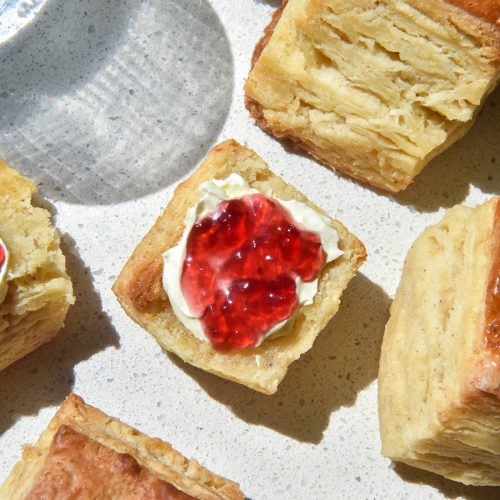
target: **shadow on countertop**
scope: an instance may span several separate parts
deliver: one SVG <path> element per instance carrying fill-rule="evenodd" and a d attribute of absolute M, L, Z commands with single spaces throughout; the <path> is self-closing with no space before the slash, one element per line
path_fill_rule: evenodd
<path fill-rule="evenodd" d="M 275 8 L 277 8 L 282 4 L 283 0 L 256 0 L 257 3 L 262 4 L 266 4 L 271 6 Z"/>
<path fill-rule="evenodd" d="M 45 407 L 60 404 L 72 389 L 74 382 L 74 368 L 78 363 L 111 346 L 118 347 L 119 339 L 106 313 L 102 311 L 100 298 L 93 286 L 90 273 L 76 250 L 74 241 L 66 235 L 61 238 L 61 247 L 67 261 L 67 270 L 73 281 L 76 303 L 69 308 L 64 327 L 54 339 L 12 365 L 0 372 L 0 434 L 4 432 L 21 416 L 35 414 Z"/>
<path fill-rule="evenodd" d="M 226 120 L 232 101 L 234 81 L 234 64 L 230 43 L 223 25 L 208 0 L 150 0 L 143 2 L 132 0 L 88 0 L 84 1 L 46 0 L 46 5 L 31 23 L 0 47 L 0 146 L 3 158 L 33 180 L 44 196 L 76 204 L 107 205 L 136 199 L 154 192 L 186 175 L 205 155 L 218 136 Z"/>
<path fill-rule="evenodd" d="M 401 463 L 394 463 L 394 471 L 405 481 L 418 484 L 425 484 L 437 489 L 447 498 L 453 499 L 458 497 L 470 500 L 494 500 L 500 498 L 500 489 L 497 487 L 473 486 L 469 486 L 445 478 L 439 475 Z"/>
<path fill-rule="evenodd" d="M 359 392 L 366 387 L 377 377 L 381 344 L 385 325 L 388 318 L 390 300 L 386 293 L 362 274 L 358 274 L 352 281 L 343 295 L 339 311 L 316 340 L 311 350 L 290 366 L 289 370 L 275 395 L 268 396 L 205 372 L 184 362 L 174 355 L 168 354 L 173 362 L 196 381 L 211 397 L 230 408 L 235 415 L 250 424 L 265 426 L 303 442 L 319 443 L 328 425 L 331 413 L 343 406 L 353 406 Z"/>

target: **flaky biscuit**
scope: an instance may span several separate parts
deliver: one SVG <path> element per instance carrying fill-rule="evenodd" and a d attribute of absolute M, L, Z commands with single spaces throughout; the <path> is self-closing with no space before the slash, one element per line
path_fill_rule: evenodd
<path fill-rule="evenodd" d="M 82 492 L 87 492 L 90 485 L 93 490 L 92 495 L 83 495 L 84 498 L 141 498 L 137 491 L 124 493 L 120 483 L 145 473 L 150 477 L 146 485 L 147 498 L 163 498 L 164 482 L 195 498 L 206 500 L 242 500 L 243 496 L 237 484 L 211 472 L 196 461 L 187 459 L 168 443 L 157 438 L 152 438 L 87 404 L 75 394 L 70 394 L 33 447 L 25 445 L 22 459 L 13 469 L 0 490 L 0 499 L 19 500 L 29 497 L 33 490 L 51 493 L 50 497 L 63 498 L 82 498 Z M 97 462 L 102 468 L 111 468 L 109 477 L 97 482 L 77 459 L 83 453 L 95 453 L 87 458 L 90 463 Z M 51 468 L 47 467 L 54 444 L 54 436 L 65 440 L 64 464 L 50 463 Z M 75 447 L 79 442 L 84 445 Z"/>
<path fill-rule="evenodd" d="M 465 134 L 470 127 L 485 97 L 497 84 L 500 64 L 500 30 L 495 21 L 499 14 L 498 2 L 476 2 L 456 1 L 460 6 L 441 0 L 431 2 L 424 0 L 384 1 L 360 0 L 349 2 L 338 0 L 285 0 L 275 14 L 262 39 L 256 47 L 249 76 L 245 85 L 246 106 L 260 126 L 279 138 L 285 138 L 330 167 L 379 188 L 395 192 L 405 189 L 430 160 Z"/>
<path fill-rule="evenodd" d="M 51 225 L 50 214 L 47 210 L 32 206 L 31 198 L 36 189 L 32 182 L 10 167 L 4 162 L 0 161 L 0 237 L 6 245 L 10 255 L 7 278 L 7 293 L 5 299 L 0 305 L 0 370 L 52 339 L 62 327 L 69 306 L 74 303 L 72 283 L 65 269 L 66 262 L 59 245 L 59 235 Z"/>
<path fill-rule="evenodd" d="M 186 329 L 173 312 L 162 284 L 163 261 L 161 255 L 167 250 L 177 244 L 184 230 L 184 219 L 188 209 L 196 204 L 200 196 L 198 188 L 203 182 L 216 178 L 223 179 L 233 172 L 241 175 L 251 187 L 268 196 L 274 195 L 282 199 L 303 201 L 325 216 L 324 211 L 315 206 L 293 187 L 271 172 L 265 163 L 257 154 L 233 141 L 229 140 L 215 147 L 208 155 L 192 176 L 177 187 L 173 199 L 131 256 L 114 285 L 114 290 L 122 306 L 130 317 L 155 337 L 162 347 L 176 354 L 186 362 L 227 379 L 235 381 L 267 394 L 274 393 L 287 370 L 288 366 L 311 347 L 316 337 L 338 309 L 342 292 L 366 257 L 365 249 L 362 243 L 337 220 L 331 219 L 331 224 L 339 234 L 339 247 L 345 253 L 324 267 L 319 277 L 318 291 L 312 304 L 301 308 L 291 333 L 281 337 L 266 340 L 259 347 L 223 352 L 214 349 L 210 343 L 202 341 Z"/>
<path fill-rule="evenodd" d="M 475 208 L 457 206 L 449 210 L 441 222 L 426 229 L 414 243 L 407 256 L 401 281 L 391 308 L 391 316 L 386 328 L 382 348 L 379 377 L 379 412 L 383 454 L 389 458 L 435 472 L 467 484 L 500 485 L 500 197 Z"/>

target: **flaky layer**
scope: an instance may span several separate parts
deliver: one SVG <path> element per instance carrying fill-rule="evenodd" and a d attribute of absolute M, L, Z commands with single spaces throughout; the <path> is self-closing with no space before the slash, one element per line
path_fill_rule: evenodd
<path fill-rule="evenodd" d="M 427 229 L 415 242 L 407 256 L 402 278 L 393 303 L 383 342 L 379 376 L 379 410 L 383 455 L 432 471 L 468 484 L 500 484 L 500 357 L 489 346 L 486 331 L 488 284 L 498 251 L 498 210 L 500 199 L 495 198 L 476 208 L 458 206 L 450 210 L 440 223 Z"/>
<path fill-rule="evenodd" d="M 493 25 L 443 1 L 408 0 L 404 2 L 360 0 L 348 3 L 337 0 L 288 0 L 286 6 L 278 12 L 255 51 L 256 60 L 245 86 L 247 107 L 260 125 L 278 137 L 290 139 L 317 159 L 356 178 L 390 191 L 403 190 L 432 158 L 459 138 L 467 131 L 485 95 L 493 89 L 498 77 L 500 46 L 500 32 Z"/>
<path fill-rule="evenodd" d="M 175 353 L 184 360 L 207 371 L 268 394 L 274 393 L 285 374 L 289 365 L 312 346 L 315 338 L 338 309 L 342 292 L 366 257 L 364 246 L 356 237 L 349 233 L 341 223 L 335 220 L 330 221 L 339 234 L 339 246 L 344 252 L 343 256 L 326 265 L 320 274 L 317 294 L 312 305 L 301 307 L 292 332 L 285 336 L 267 340 L 259 347 L 237 351 L 221 352 L 214 349 L 209 342 L 201 341 L 188 331 L 175 317 L 163 288 L 161 279 L 163 266 L 161 254 L 178 243 L 184 230 L 184 220 L 187 210 L 196 204 L 199 198 L 198 188 L 201 183 L 216 178 L 224 178 L 234 172 L 242 176 L 250 186 L 269 196 L 274 195 L 285 200 L 293 199 L 305 202 L 324 215 L 324 211 L 313 205 L 299 192 L 270 171 L 265 163 L 258 155 L 233 141 L 227 141 L 214 148 L 193 175 L 176 189 L 174 196 L 167 208 L 134 252 L 122 271 L 114 287 L 114 291 L 128 315 L 154 336 L 165 349 Z"/>
<path fill-rule="evenodd" d="M 23 500 L 37 483 L 46 463 L 54 437 L 62 425 L 66 426 L 101 445 L 122 454 L 128 455 L 152 475 L 171 484 L 181 491 L 200 499 L 209 500 L 221 499 L 228 500 L 242 500 L 243 496 L 237 484 L 213 473 L 201 466 L 194 460 L 188 460 L 169 444 L 157 438 L 152 438 L 88 405 L 76 395 L 70 394 L 40 437 L 35 446 L 25 447 L 22 460 L 14 468 L 5 482 L 0 488 L 0 500 Z"/>
<path fill-rule="evenodd" d="M 51 226 L 49 211 L 31 206 L 31 197 L 35 190 L 33 183 L 0 160 L 0 236 L 7 246 L 10 254 L 9 268 L 7 276 L 8 291 L 5 300 L 0 305 L 0 370 L 27 354 L 54 337 L 61 327 L 69 307 L 74 301 L 71 281 L 65 270 L 65 259 L 60 249 L 58 232 Z"/>

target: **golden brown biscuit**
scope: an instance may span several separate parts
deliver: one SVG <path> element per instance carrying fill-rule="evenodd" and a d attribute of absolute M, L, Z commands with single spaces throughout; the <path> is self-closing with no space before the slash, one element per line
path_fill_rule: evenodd
<path fill-rule="evenodd" d="M 69 498 L 95 499 L 100 498 L 128 498 L 132 499 L 151 498 L 177 498 L 181 499 L 194 498 L 210 500 L 221 499 L 234 500 L 245 498 L 236 483 L 214 474 L 200 465 L 194 460 L 188 460 L 169 444 L 157 438 L 152 438 L 88 405 L 78 396 L 70 394 L 40 437 L 36 445 L 24 447 L 23 458 L 13 469 L 5 482 L 0 488 L 0 498 L 12 500 L 43 498 L 47 500 Z"/>
<path fill-rule="evenodd" d="M 342 292 L 366 257 L 364 245 L 338 221 L 331 219 L 331 224 L 339 233 L 339 247 L 345 253 L 323 268 L 319 277 L 318 291 L 312 304 L 301 308 L 294 323 L 292 332 L 284 336 L 265 340 L 259 347 L 224 352 L 214 349 L 210 343 L 200 340 L 182 325 L 173 312 L 162 284 L 163 261 L 161 255 L 167 250 L 177 244 L 184 230 L 184 219 L 188 209 L 196 204 L 200 196 L 198 189 L 203 182 L 216 178 L 222 179 L 233 173 L 239 174 L 251 186 L 267 196 L 274 195 L 284 200 L 297 200 L 305 202 L 324 215 L 328 214 L 313 205 L 299 192 L 270 171 L 265 163 L 257 154 L 233 141 L 229 140 L 215 147 L 208 155 L 192 176 L 176 189 L 173 199 L 129 259 L 114 286 L 114 290 L 122 306 L 130 317 L 155 337 L 162 347 L 176 354 L 186 362 L 227 379 L 240 383 L 266 394 L 274 394 L 289 365 L 312 346 L 315 338 L 338 309 Z"/>
<path fill-rule="evenodd" d="M 254 52 L 251 71 L 245 86 L 246 106 L 260 126 L 279 138 L 288 139 L 328 166 L 374 186 L 395 192 L 405 189 L 431 159 L 465 134 L 470 127 L 485 97 L 494 87 L 498 79 L 500 60 L 500 30 L 495 21 L 498 16 L 498 2 L 477 2 L 454 0 L 457 5 L 441 0 L 431 2 L 424 0 L 358 0 L 351 2 L 336 0 L 287 0 L 279 8 Z"/>
<path fill-rule="evenodd" d="M 36 189 L 31 181 L 0 160 L 0 237 L 6 245 L 10 255 L 7 276 L 7 292 L 0 302 L 0 370 L 52 339 L 62 327 L 69 306 L 74 303 L 72 283 L 65 269 L 65 258 L 60 249 L 58 232 L 51 226 L 49 211 L 31 205 L 31 198 Z"/>
<path fill-rule="evenodd" d="M 379 412 L 383 454 L 392 459 L 410 464 L 467 484 L 486 485 L 500 485 L 500 197 L 475 208 L 457 206 L 449 210 L 441 222 L 426 229 L 413 245 L 407 256 L 402 278 L 393 303 L 383 342 L 379 378 Z"/>

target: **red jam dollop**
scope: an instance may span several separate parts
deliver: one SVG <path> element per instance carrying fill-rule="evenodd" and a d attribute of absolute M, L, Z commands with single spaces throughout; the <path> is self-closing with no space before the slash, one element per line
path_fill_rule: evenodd
<path fill-rule="evenodd" d="M 6 261 L 6 253 L 4 248 L 2 244 L 0 242 L 0 273 Z"/>
<path fill-rule="evenodd" d="M 181 278 L 181 288 L 190 310 L 201 321 L 205 334 L 215 347 L 240 349 L 258 345 L 265 334 L 275 325 L 289 318 L 299 306 L 296 290 L 296 277 L 307 283 L 316 279 L 325 260 L 325 256 L 319 235 L 314 232 L 301 229 L 288 210 L 276 201 L 259 194 L 250 194 L 238 198 L 222 201 L 193 225 L 187 240 L 186 251 Z"/>

